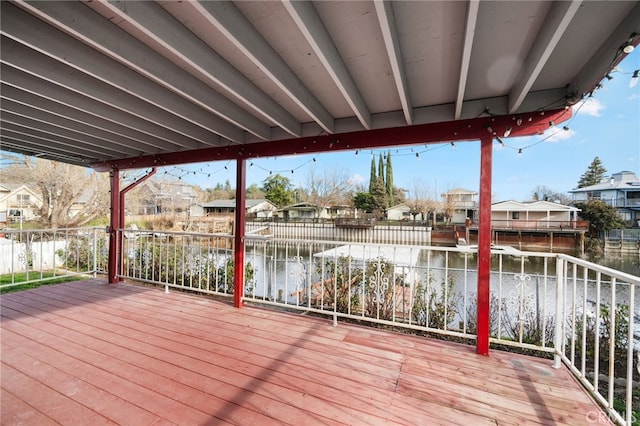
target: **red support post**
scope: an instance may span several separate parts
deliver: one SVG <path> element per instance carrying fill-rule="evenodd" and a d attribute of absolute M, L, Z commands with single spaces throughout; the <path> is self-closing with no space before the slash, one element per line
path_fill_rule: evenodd
<path fill-rule="evenodd" d="M 234 231 L 234 306 L 240 309 L 243 305 L 242 300 L 244 292 L 244 248 L 245 216 L 246 194 L 245 190 L 246 182 L 246 159 L 237 159 L 236 194 L 236 205 Z"/>
<path fill-rule="evenodd" d="M 111 199 L 110 215 L 109 240 L 108 263 L 108 282 L 112 284 L 118 282 L 119 251 L 118 248 L 119 246 L 118 241 L 119 235 L 117 231 L 121 227 L 120 220 L 120 213 L 121 209 L 120 205 L 119 174 L 119 169 L 112 169 L 110 173 L 111 185 L 110 201 Z"/>
<path fill-rule="evenodd" d="M 490 319 L 490 283 L 491 261 L 491 210 L 492 188 L 492 162 L 493 138 L 490 134 L 481 139 L 480 191 L 479 208 L 478 245 L 478 259 L 477 306 L 477 333 L 476 350 L 479 355 L 489 355 Z"/>

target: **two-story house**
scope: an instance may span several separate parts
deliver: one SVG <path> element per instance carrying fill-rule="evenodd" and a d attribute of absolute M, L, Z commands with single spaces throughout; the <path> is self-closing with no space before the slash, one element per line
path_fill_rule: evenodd
<path fill-rule="evenodd" d="M 26 221 L 34 219 L 38 217 L 38 212 L 42 204 L 42 200 L 39 194 L 24 184 L 18 184 L 4 183 L 0 185 L 0 222 L 17 221 L 21 219 Z"/>
<path fill-rule="evenodd" d="M 598 199 L 615 208 L 622 219 L 640 225 L 640 180 L 632 171 L 621 171 L 603 179 L 603 181 L 597 184 L 568 191 L 573 194 L 573 198 L 576 203 L 583 202 L 594 199 Z"/>
<path fill-rule="evenodd" d="M 462 188 L 455 188 L 443 193 L 442 194 L 442 211 L 451 223 L 465 223 L 468 217 L 474 223 L 477 219 L 478 206 L 477 199 L 478 192 Z"/>

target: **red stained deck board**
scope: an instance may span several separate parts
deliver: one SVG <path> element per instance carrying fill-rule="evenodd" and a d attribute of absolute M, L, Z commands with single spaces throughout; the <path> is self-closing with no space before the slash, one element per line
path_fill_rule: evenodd
<path fill-rule="evenodd" d="M 38 381 L 65 396 L 94 411 L 107 419 L 119 424 L 156 424 L 161 419 L 142 408 L 138 407 L 119 397 L 103 390 L 85 381 L 48 364 L 47 360 L 37 359 L 17 347 L 13 347 L 8 349 L 4 349 L 2 358 L 3 362 L 26 376 Z"/>
<path fill-rule="evenodd" d="M 30 405 L 26 402 L 11 393 L 4 388 L 0 389 L 0 421 L 4 424 L 18 425 L 21 424 L 31 424 L 43 426 L 58 425 L 56 422 Z"/>
<path fill-rule="evenodd" d="M 262 399 L 253 403 L 251 398 L 256 398 L 253 394 L 233 386 L 226 386 L 223 382 L 211 379 L 206 374 L 221 376 L 229 373 L 222 370 L 208 371 L 198 374 L 192 372 L 193 364 L 197 363 L 196 359 L 187 360 L 173 353 L 173 363 L 162 361 L 137 351 L 141 346 L 127 348 L 127 344 L 135 343 L 130 339 L 126 339 L 113 335 L 109 337 L 119 340 L 122 347 L 44 320 L 43 323 L 33 325 L 48 334 L 39 338 L 44 344 L 51 347 L 58 345 L 60 352 L 91 367 L 89 371 L 98 368 L 107 370 L 137 389 L 142 393 L 139 404 L 144 404 L 144 398 L 153 399 L 163 403 L 149 409 L 161 417 L 178 424 L 199 424 L 213 416 L 220 421 L 228 418 L 232 421 L 237 411 L 244 415 L 241 419 L 252 420 L 252 424 L 274 422 L 267 416 L 257 416 L 255 411 L 249 410 L 235 402 L 240 399 L 247 407 L 272 412 L 282 417 L 276 420 L 288 422 L 307 417 L 305 413 L 273 400 Z M 31 328 L 14 323 L 11 330 L 27 338 L 32 335 Z M 190 382 L 193 386 L 174 380 L 174 378 Z M 183 368 L 180 364 L 191 361 L 187 368 Z M 243 378 L 248 384 L 253 379 L 247 376 Z"/>
<path fill-rule="evenodd" d="M 7 390 L 27 404 L 49 417 L 52 420 L 60 424 L 73 425 L 84 425 L 88 424 L 97 425 L 104 425 L 115 424 L 104 417 L 77 402 L 63 394 L 53 391 L 49 387 L 35 379 L 24 374 L 24 373 L 13 368 L 3 362 L 1 366 L 0 373 L 2 380 L 2 388 Z"/>
<path fill-rule="evenodd" d="M 354 412 L 358 419 L 377 421 L 376 417 L 370 415 L 371 408 L 365 399 L 358 405 L 359 395 L 352 394 L 347 405 L 338 406 L 344 402 L 334 397 L 335 391 L 327 386 L 322 386 L 302 380 L 294 380 L 281 374 L 277 368 L 289 369 L 286 364 L 266 358 L 257 365 L 248 364 L 246 360 L 232 359 L 233 353 L 224 353 L 217 357 L 210 358 L 218 361 L 216 377 L 230 385 L 239 384 L 246 391 L 257 386 L 257 391 L 266 396 L 270 395 L 273 384 L 284 387 L 275 391 L 281 399 L 287 397 L 287 404 L 302 407 L 311 400 L 318 398 L 311 403 L 318 405 L 324 415 L 335 420 L 348 420 L 349 413 Z M 140 334 L 134 340 L 127 336 L 129 330 L 111 325 L 112 345 L 122 345 L 116 350 L 109 345 L 105 345 L 98 341 L 91 344 L 97 352 L 107 353 L 113 357 L 122 357 L 128 348 L 135 348 L 139 355 L 133 354 L 121 360 L 137 365 L 142 368 L 153 368 L 153 361 L 159 359 L 168 363 L 153 370 L 158 374 L 168 370 L 173 362 L 204 372 L 212 366 L 204 360 L 210 356 L 210 352 L 187 346 L 175 339 L 170 339 L 169 333 L 163 338 Z M 94 327 L 99 321 L 94 314 L 91 326 L 82 324 L 83 315 L 77 321 L 56 317 L 47 319 L 47 323 L 38 327 L 42 329 L 49 329 L 52 335 L 62 336 L 72 341 L 79 340 L 83 336 L 75 336 L 70 327 L 76 326 L 77 331 L 97 340 L 102 339 L 102 331 Z M 47 313 L 48 304 L 31 300 L 31 306 L 39 305 L 42 314 L 55 316 L 55 313 Z M 153 354 L 153 358 L 145 361 L 139 359 L 146 353 Z M 380 411 L 376 416 L 385 416 L 386 412 Z M 268 382 L 262 381 L 262 376 L 270 378 Z M 61 326 L 59 330 L 54 328 L 53 324 Z M 178 382 L 180 377 L 171 377 Z M 356 404 L 360 411 L 355 413 Z M 105 332 L 108 325 L 103 325 Z M 260 391 L 265 386 L 265 392 Z M 293 391 L 288 393 L 287 388 Z"/>
<path fill-rule="evenodd" d="M 46 424 L 58 415 L 50 401 L 73 407 L 63 412 L 71 417 L 66 424 L 85 424 L 95 418 L 95 424 L 120 423 L 128 410 L 139 417 L 137 424 L 324 424 L 497 424 L 566 422 L 576 424 L 587 414 L 585 410 L 599 410 L 566 369 L 546 371 L 551 361 L 493 351 L 491 357 L 476 356 L 472 347 L 342 323 L 332 328 L 330 320 L 248 307 L 237 311 L 227 302 L 173 291 L 167 294 L 158 289 L 125 284 L 109 285 L 99 279 L 47 287 L 1 296 L 2 394 L 1 424 L 15 424 L 15 419 L 23 419 L 23 424 Z M 22 392 L 15 382 L 37 389 L 36 395 Z"/>
<path fill-rule="evenodd" d="M 274 352 L 278 355 L 284 353 L 292 355 L 291 362 L 309 368 L 317 367 L 321 362 L 326 364 L 316 371 L 325 371 L 338 374 L 340 369 L 346 369 L 364 374 L 372 370 L 395 383 L 395 374 L 387 374 L 378 367 L 385 366 L 396 371 L 401 362 L 395 354 L 382 357 L 382 351 L 376 351 L 374 355 L 362 354 L 354 358 L 357 364 L 350 362 L 349 357 L 355 353 L 349 350 L 349 345 L 329 351 L 325 339 L 314 343 L 313 338 L 321 333 L 327 335 L 335 331 L 333 341 L 342 339 L 344 333 L 341 329 L 330 326 L 328 321 L 315 320 L 301 333 L 294 339 L 287 335 L 287 344 L 273 339 L 274 333 L 252 328 L 250 341 L 237 332 L 237 325 L 223 323 L 219 320 L 214 322 L 207 318 L 196 319 L 187 312 L 171 315 L 150 311 L 143 311 L 138 307 L 119 306 L 117 310 L 104 305 L 91 307 L 94 314 L 104 313 L 103 319 L 130 328 L 145 328 L 145 324 L 152 327 L 160 325 L 164 335 L 167 330 L 177 333 L 180 341 L 190 341 L 195 345 L 204 345 L 211 342 L 217 346 L 240 349 L 244 352 L 267 356 Z M 187 331 L 180 325 L 185 321 L 193 322 Z M 288 332 L 286 323 L 277 327 Z M 145 335 L 152 330 L 147 326 L 144 331 Z M 215 333 L 211 332 L 211 326 L 215 326 Z"/>

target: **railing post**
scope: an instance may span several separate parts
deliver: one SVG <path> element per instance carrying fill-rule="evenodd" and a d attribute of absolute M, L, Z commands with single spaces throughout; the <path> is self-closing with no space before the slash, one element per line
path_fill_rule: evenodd
<path fill-rule="evenodd" d="M 627 342 L 629 342 L 627 346 L 627 363 L 626 386 L 626 392 L 625 405 L 626 417 L 625 419 L 628 424 L 632 424 L 632 416 L 633 412 L 632 408 L 633 390 L 633 371 L 634 355 L 633 357 L 634 346 L 633 342 L 635 337 L 634 328 L 635 323 L 634 319 L 635 307 L 635 284 L 629 282 L 629 314 Z M 640 373 L 640 350 L 638 353 L 638 368 Z"/>
<path fill-rule="evenodd" d="M 93 229 L 93 278 L 95 279 L 97 276 L 97 271 L 98 267 L 97 262 L 97 253 L 98 249 L 97 238 L 97 229 L 95 226 Z"/>
<path fill-rule="evenodd" d="M 111 183 L 111 199 L 109 237 L 108 268 L 108 282 L 112 284 L 118 282 L 118 268 L 119 264 L 118 259 L 118 247 L 119 229 L 121 225 L 119 222 L 120 217 L 119 192 L 119 169 L 113 169 L 110 173 Z"/>
<path fill-rule="evenodd" d="M 556 310 L 555 319 L 554 342 L 554 348 L 555 350 L 553 367 L 557 369 L 561 367 L 561 357 L 564 350 L 562 346 L 564 340 L 562 334 L 563 327 L 562 327 L 564 315 L 564 292 L 565 274 L 564 260 L 559 257 L 556 257 Z"/>

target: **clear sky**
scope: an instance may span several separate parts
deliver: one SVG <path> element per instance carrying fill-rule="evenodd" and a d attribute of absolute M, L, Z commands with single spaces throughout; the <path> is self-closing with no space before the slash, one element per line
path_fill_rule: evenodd
<path fill-rule="evenodd" d="M 535 186 L 543 185 L 557 192 L 565 193 L 575 187 L 580 177 L 594 158 L 598 155 L 609 174 L 625 170 L 632 171 L 640 176 L 640 83 L 631 89 L 630 84 L 634 70 L 640 69 L 640 48 L 636 48 L 611 74 L 612 80 L 602 80 L 603 87 L 583 104 L 574 106 L 574 116 L 562 125 L 570 126 L 568 131 L 552 128 L 543 136 L 505 139 L 506 148 L 494 143 L 493 168 L 493 197 L 495 201 L 512 199 L 522 201 L 529 199 Z M 460 187 L 479 191 L 479 142 L 459 142 L 453 147 L 449 144 L 395 148 L 391 148 L 395 186 L 411 190 L 418 181 L 432 193 L 440 194 L 449 189 Z M 354 181 L 368 184 L 372 151 L 352 152 L 256 159 L 247 162 L 247 185 L 254 183 L 260 186 L 270 173 L 279 173 L 291 179 L 294 186 L 303 186 L 310 170 L 314 168 L 317 175 L 335 170 L 353 177 Z M 181 176 L 184 181 L 206 188 L 228 180 L 235 187 L 235 162 L 217 162 L 165 168 L 168 176 Z M 376 160 L 379 153 L 386 153 L 387 149 L 373 150 Z M 547 138 L 551 132 L 556 134 Z"/>

